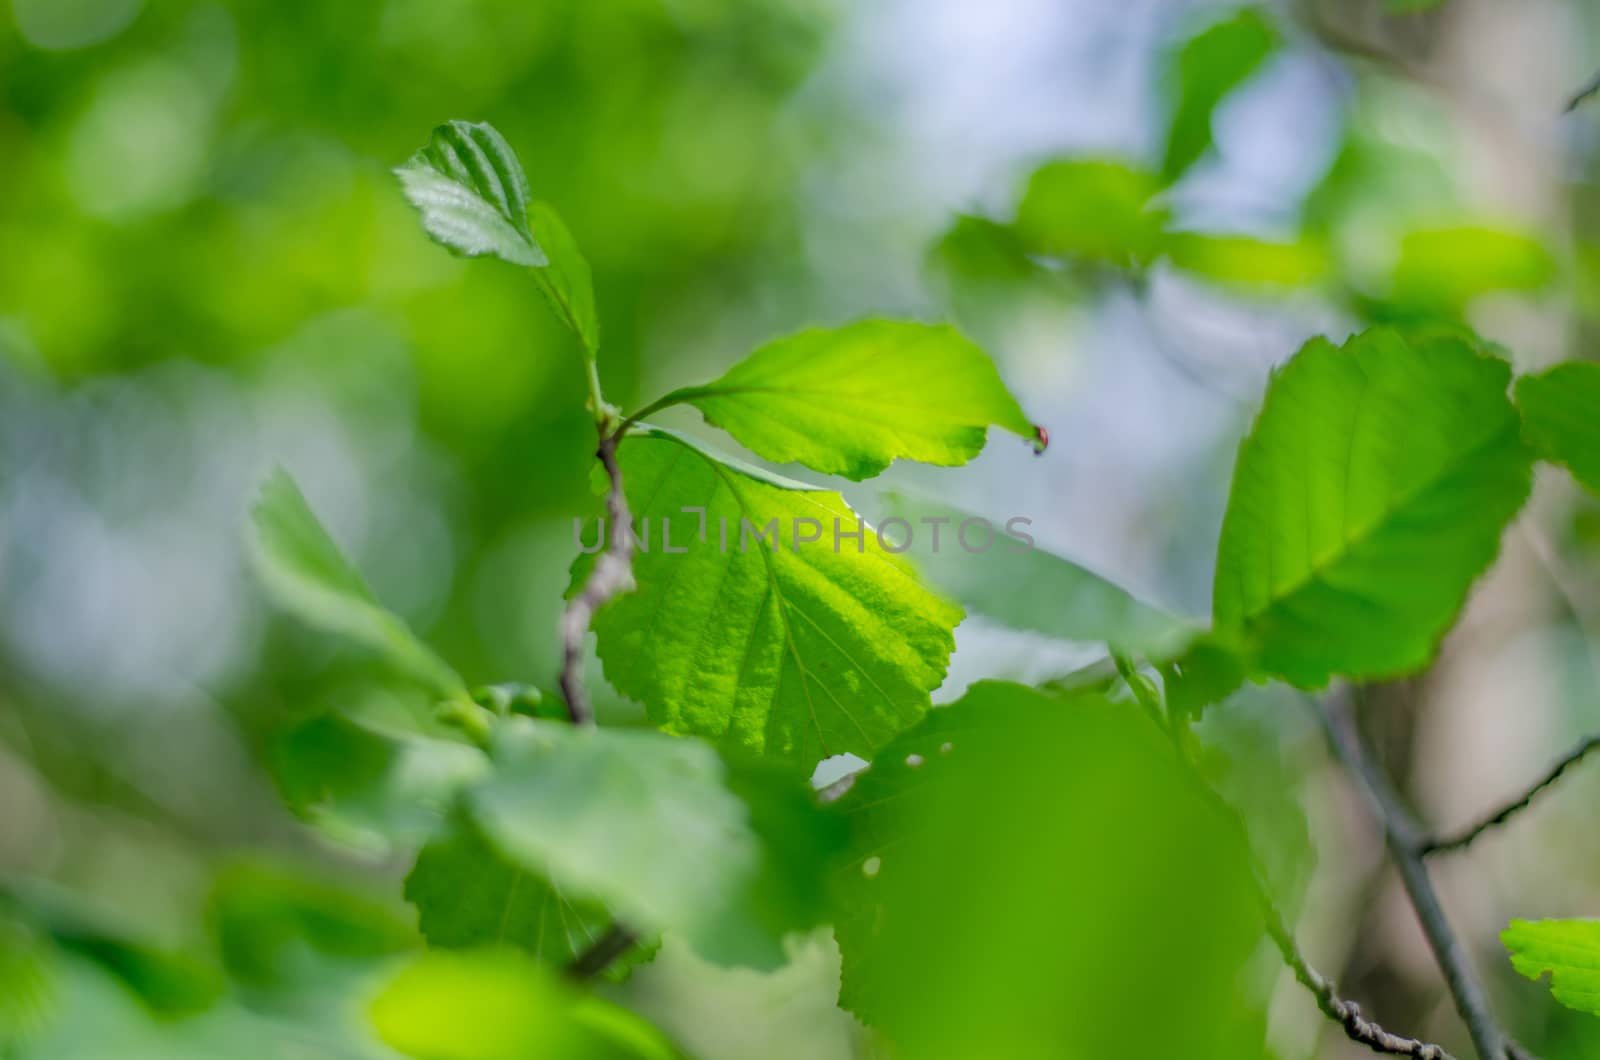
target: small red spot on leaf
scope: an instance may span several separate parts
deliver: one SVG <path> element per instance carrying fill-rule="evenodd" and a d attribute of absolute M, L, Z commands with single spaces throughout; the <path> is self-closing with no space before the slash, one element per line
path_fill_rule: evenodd
<path fill-rule="evenodd" d="M 1042 455 L 1048 447 L 1049 443 L 1049 434 L 1047 429 L 1042 425 L 1035 425 L 1035 436 L 1032 442 L 1035 455 Z"/>

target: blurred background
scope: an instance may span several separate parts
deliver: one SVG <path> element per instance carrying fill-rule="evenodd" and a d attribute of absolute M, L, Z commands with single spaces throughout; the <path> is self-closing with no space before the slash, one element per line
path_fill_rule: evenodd
<path fill-rule="evenodd" d="M 1231 461 L 1272 367 L 1317 332 L 1340 337 L 1374 320 L 1463 319 L 1506 347 L 1519 370 L 1586 353 L 1600 299 L 1599 107 L 1562 110 L 1600 64 L 1600 15 L 1577 1 L 1297 2 L 1262 6 L 1255 62 L 1181 63 L 1186 44 L 1241 5 L 1163 0 L 458 0 L 0 0 L 0 882 L 0 1044 L 15 1035 L 17 1056 L 362 1056 L 361 1046 L 313 1041 L 309 1028 L 338 1021 L 316 988 L 401 945 L 410 919 L 398 893 L 411 848 L 357 801 L 328 813 L 295 738 L 334 709 L 384 712 L 405 695 L 367 660 L 273 614 L 243 556 L 245 513 L 267 471 L 285 465 L 374 588 L 470 680 L 553 684 L 573 517 L 592 511 L 584 379 L 577 352 L 516 269 L 454 259 L 426 240 L 389 171 L 450 117 L 494 122 L 521 155 L 536 196 L 557 205 L 593 265 L 604 331 L 601 373 L 608 397 L 626 407 L 715 375 L 768 337 L 870 314 L 953 319 L 984 345 L 1053 444 L 1042 457 L 1006 436 L 966 469 L 894 468 L 884 481 L 996 516 L 1028 515 L 1039 542 L 1177 612 L 1204 616 Z M 1599 729 L 1600 508 L 1547 475 L 1434 671 L 1394 697 L 1379 726 L 1390 765 L 1428 820 L 1459 825 L 1518 790 L 1583 733 Z M 1228 791 L 1250 816 L 1312 960 L 1387 1025 L 1460 1047 L 1450 1003 L 1361 805 L 1328 767 L 1308 713 L 1291 697 L 1252 689 L 1207 719 L 1206 735 L 1224 757 L 1247 758 Z M 1495 938 L 1510 917 L 1600 914 L 1600 847 L 1585 842 L 1600 769 L 1579 773 L 1523 820 L 1440 867 L 1441 888 L 1510 1025 L 1546 1057 L 1593 1056 L 1600 1028 L 1512 975 Z M 614 993 L 705 1057 L 873 1056 L 867 1034 L 834 1008 L 839 954 L 824 932 L 772 975 L 711 969 L 672 944 Z M 1061 158 L 1110 160 L 1143 181 L 1187 249 L 1147 255 L 1117 221 L 1047 266 L 1016 252 L 1003 231 L 1039 166 Z M 1099 651 L 964 623 L 943 701 L 978 677 L 1054 677 Z M 1270 1045 L 1283 1058 L 1361 1056 L 1268 959 Z M 217 939 L 257 1001 L 211 982 L 196 953 Z M 1210 134 L 1175 163 L 1172 130 L 1211 91 Z M 44 922 L 60 946 L 47 975 L 23 937 Z M 870 518 L 879 511 L 872 488 L 845 491 Z"/>

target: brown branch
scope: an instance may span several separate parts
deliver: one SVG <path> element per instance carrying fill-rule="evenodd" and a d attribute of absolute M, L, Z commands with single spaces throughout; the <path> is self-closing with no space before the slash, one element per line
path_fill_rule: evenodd
<path fill-rule="evenodd" d="M 1563 109 L 1563 113 L 1570 113 L 1574 111 L 1589 99 L 1600 93 L 1600 73 L 1597 73 L 1570 98 Z"/>
<path fill-rule="evenodd" d="M 1386 845 L 1457 1009 L 1482 1060 L 1499 1060 L 1528 1055 L 1512 1044 L 1491 1013 L 1486 996 L 1462 944 L 1446 916 L 1424 862 L 1426 838 L 1390 782 L 1370 754 L 1345 696 L 1315 706 L 1334 750 L 1349 772 L 1356 778 L 1383 827 Z"/>
<path fill-rule="evenodd" d="M 1587 738 L 1561 759 L 1538 781 L 1529 788 L 1522 796 L 1467 828 L 1448 836 L 1430 836 L 1423 841 L 1419 849 L 1422 856 L 1453 852 L 1467 847 L 1486 831 L 1499 826 L 1529 807 L 1538 796 L 1551 787 L 1570 769 L 1582 761 L 1590 754 L 1600 748 L 1600 734 Z"/>
<path fill-rule="evenodd" d="M 581 591 L 570 600 L 561 620 L 563 658 L 560 685 L 572 723 L 578 725 L 594 725 L 592 705 L 583 682 L 582 668 L 584 641 L 595 613 L 609 600 L 634 588 L 632 565 L 634 538 L 616 450 L 623 432 L 605 433 L 603 428 L 597 454 L 611 483 L 606 496 L 606 515 L 603 524 L 609 523 L 609 545 L 598 557 Z"/>

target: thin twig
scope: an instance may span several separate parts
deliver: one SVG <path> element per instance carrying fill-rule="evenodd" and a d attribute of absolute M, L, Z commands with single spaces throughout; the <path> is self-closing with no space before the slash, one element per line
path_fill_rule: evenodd
<path fill-rule="evenodd" d="M 1564 108 L 1563 113 L 1571 113 L 1590 98 L 1600 93 L 1600 73 L 1596 73 L 1590 80 L 1569 99 Z"/>
<path fill-rule="evenodd" d="M 1424 862 L 1425 836 L 1367 748 L 1345 697 L 1335 697 L 1326 704 L 1317 704 L 1317 712 L 1337 756 L 1357 779 L 1383 827 L 1387 847 L 1457 1009 L 1482 1060 L 1497 1060 L 1518 1055 L 1491 1013 L 1485 992 L 1476 976 L 1466 952 L 1444 912 Z"/>
<path fill-rule="evenodd" d="M 634 538 L 616 449 L 623 433 L 603 433 L 597 453 L 610 481 L 606 499 L 606 519 L 609 523 L 609 545 L 598 557 L 581 591 L 571 599 L 562 617 L 563 665 L 560 677 L 560 685 L 572 723 L 578 725 L 594 725 L 593 709 L 582 676 L 584 641 L 595 613 L 613 597 L 632 590 L 635 585 L 632 569 Z"/>
<path fill-rule="evenodd" d="M 1485 832 L 1503 824 L 1530 806 L 1536 797 L 1555 784 L 1568 770 L 1582 761 L 1590 754 L 1600 748 L 1600 734 L 1587 738 L 1555 764 L 1540 780 L 1527 789 L 1522 796 L 1469 827 L 1449 836 L 1431 836 L 1421 844 L 1420 853 L 1424 855 L 1453 852 L 1467 847 Z"/>

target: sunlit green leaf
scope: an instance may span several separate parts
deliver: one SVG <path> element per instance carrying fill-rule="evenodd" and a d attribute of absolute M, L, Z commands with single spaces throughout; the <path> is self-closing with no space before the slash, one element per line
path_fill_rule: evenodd
<path fill-rule="evenodd" d="M 1130 705 L 1087 694 L 1058 699 L 1018 686 L 983 681 L 883 749 L 834 807 L 851 828 L 851 847 L 835 878 L 842 907 L 836 930 L 844 960 L 840 1002 L 892 1039 L 898 1055 L 939 1058 L 991 1056 L 1096 1060 L 1111 1056 L 1243 1060 L 1264 1055 L 1261 1014 L 1243 971 L 1263 937 L 1243 849 L 1176 761 L 1163 735 Z M 1152 975 L 1182 988 L 1152 989 Z"/>
<path fill-rule="evenodd" d="M 1553 255 L 1541 240 L 1523 233 L 1479 226 L 1463 226 L 1412 231 L 1401 239 L 1399 259 L 1393 272 L 1388 299 L 1401 306 L 1413 306 L 1443 312 L 1457 312 L 1478 296 L 1495 291 L 1533 292 L 1549 286 L 1557 272 Z"/>
<path fill-rule="evenodd" d="M 672 1060 L 679 1055 L 661 1033 L 640 1018 L 599 998 L 583 995 L 552 972 L 515 951 L 503 949 L 470 953 L 432 952 L 416 960 L 387 985 L 371 1006 L 372 1019 L 382 1039 L 401 1053 L 419 1060 L 528 1060 L 537 1056 L 573 1060 Z"/>
<path fill-rule="evenodd" d="M 445 833 L 424 847 L 405 883 L 405 896 L 418 910 L 419 928 L 431 946 L 455 949 L 499 945 L 515 946 L 548 963 L 561 966 L 576 957 L 603 936 L 613 921 L 598 903 L 566 896 L 541 876 L 512 861 L 489 843 L 470 820 L 457 820 Z"/>
<path fill-rule="evenodd" d="M 1067 159 L 1046 164 L 1033 174 L 1018 209 L 1015 229 L 1024 247 L 1031 253 L 1125 267 L 1147 263 L 1159 253 L 1166 213 L 1150 203 L 1160 186 L 1154 175 L 1115 160 Z"/>
<path fill-rule="evenodd" d="M 516 155 L 497 130 L 488 124 L 452 121 L 436 127 L 427 146 L 395 170 L 411 203 L 420 211 L 425 230 L 438 242 L 467 257 L 492 254 L 519 266 L 544 267 L 549 260 L 528 223 L 529 185 Z"/>
<path fill-rule="evenodd" d="M 260 578 L 277 603 L 307 624 L 324 631 L 346 636 L 383 655 L 392 665 L 412 676 L 441 698 L 461 692 L 462 680 L 439 656 L 417 638 L 402 620 L 382 607 L 318 521 L 295 482 L 280 468 L 266 482 L 253 512 L 255 535 L 252 557 Z"/>
<path fill-rule="evenodd" d="M 746 447 L 775 462 L 799 462 L 815 470 L 859 480 L 878 474 L 898 457 L 947 466 L 967 463 L 984 447 L 989 425 L 1001 426 L 1024 438 L 1034 438 L 1035 429 L 1005 386 L 988 355 L 950 327 L 884 320 L 866 320 L 839 328 L 806 331 L 762 346 L 713 383 L 677 390 L 664 401 L 693 403 L 711 424 L 725 429 Z"/>
<path fill-rule="evenodd" d="M 22 921 L 14 919 L 0 911 L 0 1055 L 17 1052 L 23 1041 L 37 1033 L 55 1014 L 58 1006 L 56 972 L 52 967 L 47 941 Z"/>
<path fill-rule="evenodd" d="M 1306 241 L 1281 243 L 1264 241 L 1252 237 L 1185 232 L 1169 234 L 1164 245 L 1168 256 L 1176 267 L 1216 283 L 1246 288 L 1296 289 L 1312 284 L 1323 278 L 1329 267 L 1327 255 L 1319 245 Z"/>
<path fill-rule="evenodd" d="M 522 720 L 501 728 L 495 752 L 497 774 L 470 792 L 470 807 L 484 833 L 509 859 L 545 876 L 563 893 L 601 900 L 632 928 L 680 932 L 704 955 L 719 962 L 767 965 L 782 963 L 782 936 L 818 923 L 824 908 L 820 885 L 831 848 L 826 820 L 810 801 L 805 781 L 789 772 L 760 774 L 730 770 L 710 744 L 644 730 L 605 730 Z"/>
<path fill-rule="evenodd" d="M 1175 54 L 1168 76 L 1176 101 L 1162 165 L 1163 178 L 1169 182 L 1178 179 L 1213 143 L 1212 117 L 1222 99 L 1253 75 L 1277 46 L 1277 35 L 1259 9 L 1248 7 L 1190 37 Z"/>
<path fill-rule="evenodd" d="M 1600 1016 L 1600 920 L 1551 920 L 1535 921 L 1515 920 L 1502 935 L 1502 942 L 1511 953 L 1512 964 L 1520 974 L 1536 981 L 1550 973 L 1552 994 L 1556 1000 L 1571 1008 Z"/>
<path fill-rule="evenodd" d="M 848 751 L 868 753 L 921 716 L 945 674 L 961 612 L 920 584 L 910 563 L 890 553 L 837 493 L 821 491 L 710 454 L 674 434 L 653 431 L 629 436 L 619 450 L 627 496 L 642 539 L 647 518 L 650 539 L 633 563 L 639 590 L 614 600 L 596 618 L 598 653 L 611 684 L 644 705 L 654 723 L 670 731 L 702 735 L 809 767 L 824 757 Z M 581 555 L 574 569 L 574 585 L 585 579 L 593 557 Z M 703 518 L 685 506 L 705 508 Z"/>
<path fill-rule="evenodd" d="M 1109 580 L 1077 564 L 1037 547 L 1032 520 L 1024 517 L 993 521 L 926 500 L 894 494 L 885 497 L 889 508 L 882 529 L 909 534 L 906 554 L 933 584 L 972 611 L 1007 626 L 1074 641 L 1100 642 L 1138 653 L 1160 655 L 1179 646 L 1191 628 L 1181 620 L 1143 602 Z"/>
<path fill-rule="evenodd" d="M 1600 493 L 1600 364 L 1570 362 L 1558 365 L 1538 375 L 1518 379 L 1515 392 L 1517 404 L 1522 414 L 1527 438 L 1545 458 L 1568 467 L 1576 479 L 1592 492 Z"/>
<path fill-rule="evenodd" d="M 1529 494 L 1531 454 L 1519 437 L 1519 421 L 1507 395 L 1509 366 L 1454 337 L 1404 339 L 1394 331 L 1375 328 L 1337 348 L 1321 338 L 1311 341 L 1272 379 L 1258 419 L 1240 449 L 1221 537 L 1214 591 L 1216 627 L 1243 635 L 1262 670 L 1304 687 L 1319 687 L 1334 674 L 1370 680 L 1409 673 L 1428 663 L 1475 580 L 1494 559 L 1503 529 Z"/>

